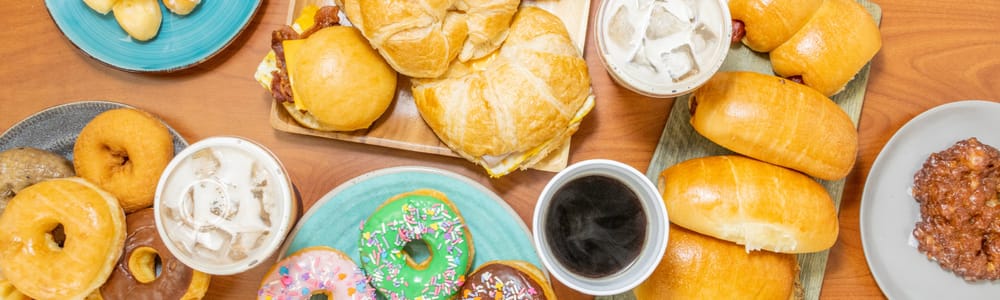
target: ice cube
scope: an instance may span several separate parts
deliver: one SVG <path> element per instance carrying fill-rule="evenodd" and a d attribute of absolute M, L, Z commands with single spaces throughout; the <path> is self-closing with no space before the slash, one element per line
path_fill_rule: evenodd
<path fill-rule="evenodd" d="M 273 201 L 270 201 L 272 197 L 268 194 L 266 189 L 261 187 L 253 188 L 252 192 L 254 199 L 260 204 L 259 209 L 259 217 L 267 227 L 271 227 L 271 211 L 274 205 Z"/>
<path fill-rule="evenodd" d="M 630 15 L 628 9 L 625 5 L 620 5 L 609 21 L 607 34 L 613 46 L 626 51 L 636 48 L 639 42 L 635 37 L 636 33 L 636 29 L 632 20 L 630 20 Z"/>
<path fill-rule="evenodd" d="M 636 7 L 637 7 L 641 10 L 646 10 L 652 5 L 656 2 L 663 1 L 661 0 L 636 0 Z"/>
<path fill-rule="evenodd" d="M 245 250 L 241 249 L 231 248 L 228 252 L 227 254 L 228 258 L 232 261 L 239 261 L 249 257 L 249 256 Z"/>
<path fill-rule="evenodd" d="M 197 244 L 203 247 L 212 251 L 218 251 L 222 249 L 223 245 L 230 245 L 232 237 L 231 235 L 221 230 L 215 229 L 208 229 L 210 230 L 201 231 L 197 232 L 196 238 Z"/>
<path fill-rule="evenodd" d="M 665 0 L 667 1 L 658 2 L 657 5 L 661 5 L 665 7 L 667 11 L 683 22 L 690 24 L 694 23 L 695 15 L 693 11 L 692 12 L 693 7 L 689 5 L 686 1 L 676 0 Z"/>
<path fill-rule="evenodd" d="M 688 21 L 681 19 L 669 10 L 665 3 L 661 2 L 657 2 L 652 8 L 650 12 L 649 21 L 645 34 L 646 38 L 654 40 L 663 38 L 684 31 L 689 25 Z"/>
<path fill-rule="evenodd" d="M 671 77 L 675 82 L 680 81 L 690 76 L 698 73 L 698 66 L 693 55 L 691 47 L 687 43 L 682 45 L 662 54 L 662 59 L 667 67 L 667 70 Z"/>
<path fill-rule="evenodd" d="M 635 55 L 630 62 L 634 64 L 638 67 L 647 71 L 651 73 L 658 73 L 656 66 L 653 65 L 648 58 L 647 53 L 644 49 L 640 48 L 640 51 L 637 51 Z"/>
<path fill-rule="evenodd" d="M 232 204 L 223 187 L 219 184 L 213 181 L 203 180 L 192 185 L 189 190 L 191 195 L 193 207 L 193 220 L 196 226 L 206 226 L 217 223 L 220 220 L 225 218 L 233 209 Z"/>
<path fill-rule="evenodd" d="M 698 23 L 696 26 L 691 38 L 691 44 L 694 52 L 702 53 L 706 50 L 712 45 L 718 42 L 718 38 L 717 34 L 710 29 L 706 24 L 702 23 Z"/>
<path fill-rule="evenodd" d="M 192 161 L 195 175 L 200 179 L 208 178 L 216 173 L 221 164 L 219 159 L 211 149 L 204 149 L 198 151 L 192 155 Z"/>
<path fill-rule="evenodd" d="M 264 241 L 267 234 L 267 232 L 246 232 L 244 233 L 239 233 L 236 237 L 232 246 L 232 249 L 237 250 L 241 252 L 248 252 L 253 249 L 257 249 Z"/>

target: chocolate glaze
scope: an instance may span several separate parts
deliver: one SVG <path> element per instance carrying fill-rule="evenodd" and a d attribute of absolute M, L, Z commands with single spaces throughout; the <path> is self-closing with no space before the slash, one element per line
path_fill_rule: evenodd
<path fill-rule="evenodd" d="M 194 270 L 177 260 L 164 245 L 157 232 L 154 221 L 154 211 L 151 207 L 126 215 L 127 233 L 123 254 L 106 283 L 100 289 L 101 294 L 104 299 L 179 299 L 187 293 L 188 288 L 192 283 Z M 136 280 L 128 266 L 128 260 L 137 248 L 150 247 L 156 250 L 161 260 L 161 273 L 151 282 L 143 284 Z"/>
<path fill-rule="evenodd" d="M 479 268 L 474 272 L 468 276 L 465 284 L 459 294 L 462 299 L 508 299 L 512 300 L 533 299 L 547 299 L 545 295 L 544 290 L 540 283 L 534 280 L 527 274 L 511 266 L 500 263 L 490 263 Z"/>

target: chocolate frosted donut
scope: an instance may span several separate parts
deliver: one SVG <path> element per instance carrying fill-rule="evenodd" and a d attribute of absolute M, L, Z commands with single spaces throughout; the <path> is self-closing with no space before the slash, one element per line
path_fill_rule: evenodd
<path fill-rule="evenodd" d="M 532 264 L 524 261 L 489 261 L 477 268 L 467 279 L 460 293 L 461 299 L 514 299 L 518 300 L 539 299 L 555 299 L 554 293 L 544 274 Z"/>
<path fill-rule="evenodd" d="M 210 282 L 210 276 L 206 274 L 195 270 L 183 264 L 172 255 L 159 237 L 154 220 L 154 211 L 151 207 L 126 215 L 127 233 L 123 254 L 108 280 L 100 289 L 101 295 L 104 299 L 199 299 L 205 294 Z M 155 262 L 157 255 L 161 262 L 161 273 L 156 275 Z"/>

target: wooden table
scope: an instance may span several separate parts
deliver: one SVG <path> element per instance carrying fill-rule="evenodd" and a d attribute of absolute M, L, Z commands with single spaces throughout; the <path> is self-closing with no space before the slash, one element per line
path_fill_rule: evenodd
<path fill-rule="evenodd" d="M 520 171 L 498 179 L 489 179 L 481 169 L 465 160 L 284 133 L 273 130 L 268 124 L 271 97 L 251 78 L 257 64 L 268 49 L 270 32 L 285 21 L 288 2 L 267 0 L 246 30 L 225 50 L 201 66 L 171 74 L 133 74 L 112 69 L 84 55 L 63 37 L 47 14 L 43 1 L 7 1 L 4 6 L 8 13 L 0 21 L 0 79 L 7 91 L 0 96 L 0 132 L 38 111 L 57 104 L 85 100 L 109 100 L 130 104 L 159 115 L 190 142 L 217 135 L 239 135 L 258 141 L 274 151 L 290 172 L 306 207 L 343 182 L 370 171 L 393 166 L 416 165 L 435 167 L 463 174 L 487 186 L 513 206 L 523 220 L 531 227 L 531 213 L 540 191 L 553 174 L 539 171 Z M 939 104 L 966 99 L 1000 100 L 1000 6 L 992 0 L 953 0 L 927 1 L 877 0 L 884 13 L 882 21 L 883 47 L 874 60 L 860 125 L 860 149 L 858 163 L 848 178 L 840 213 L 841 235 L 831 252 L 822 292 L 822 298 L 876 298 L 883 297 L 867 266 L 861 243 L 858 218 L 862 189 L 874 159 L 893 133 L 912 117 Z M 597 97 L 597 108 L 584 122 L 573 140 L 570 162 L 600 158 L 619 160 L 645 172 L 673 101 L 639 96 L 614 84 L 595 55 L 593 39 L 588 39 L 586 55 Z M 240 275 L 214 277 L 207 298 L 246 299 L 252 297 L 268 265 L 263 265 Z M 563 299 L 587 298 L 557 283 L 557 291 Z"/>

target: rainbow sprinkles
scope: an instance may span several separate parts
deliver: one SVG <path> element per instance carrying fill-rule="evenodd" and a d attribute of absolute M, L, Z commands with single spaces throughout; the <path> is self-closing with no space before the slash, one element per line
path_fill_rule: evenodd
<path fill-rule="evenodd" d="M 474 252 L 470 235 L 460 214 L 443 193 L 424 189 L 398 195 L 388 200 L 365 221 L 361 225 L 361 234 L 359 248 L 362 266 L 372 285 L 388 299 L 414 299 L 419 300 L 448 299 L 458 291 L 464 283 Z M 425 262 L 415 262 L 404 250 L 405 245 L 419 240 L 425 242 L 431 255 Z"/>

